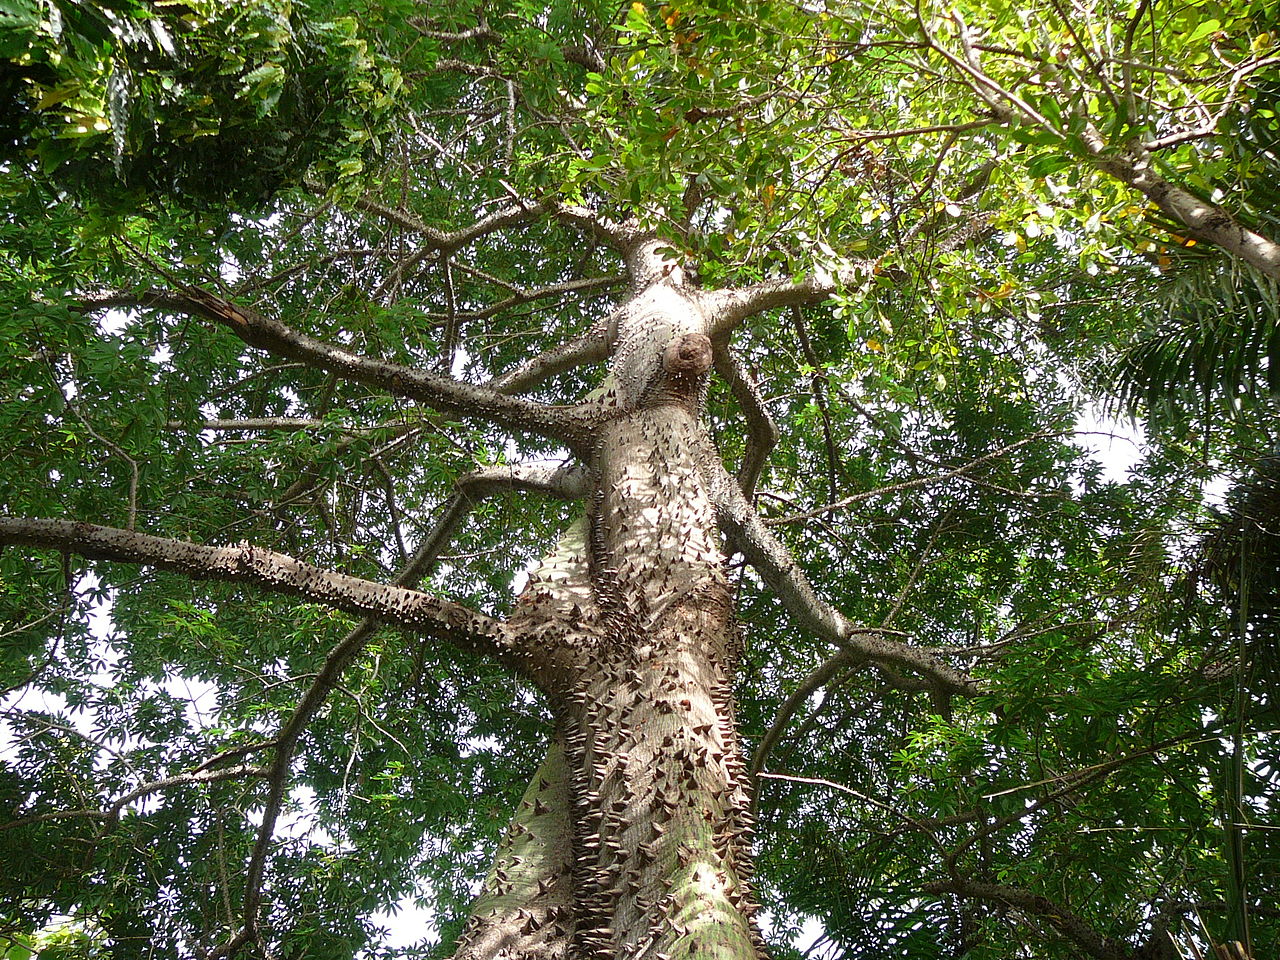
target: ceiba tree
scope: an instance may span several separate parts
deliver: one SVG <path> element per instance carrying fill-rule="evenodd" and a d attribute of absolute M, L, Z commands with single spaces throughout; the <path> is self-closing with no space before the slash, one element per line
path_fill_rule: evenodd
<path fill-rule="evenodd" d="M 52 551 L 101 562 L 102 582 L 121 592 L 135 565 L 200 581 L 247 585 L 362 618 L 305 669 L 303 690 L 269 731 L 253 716 L 174 755 L 102 803 L 48 796 L 16 805 L 10 836 L 76 823 L 91 848 L 165 799 L 242 784 L 261 811 L 207 885 L 219 890 L 202 926 L 178 934 L 198 956 L 277 955 L 271 869 L 277 827 L 299 781 L 299 758 L 355 672 L 372 684 L 384 626 L 498 666 L 536 692 L 547 716 L 547 747 L 506 829 L 456 946 L 455 958 L 756 957 L 764 951 L 753 884 L 754 781 L 791 718 L 826 684 L 860 670 L 878 690 L 944 725 L 960 710 L 1016 727 L 1012 643 L 1062 629 L 1026 619 L 1020 632 L 997 629 L 1034 590 L 994 598 L 975 641 L 925 644 L 896 624 L 944 521 L 877 620 L 856 616 L 809 581 L 815 558 L 798 556 L 756 507 L 757 486 L 780 435 L 752 369 L 766 362 L 770 328 L 794 333 L 804 365 L 785 382 L 804 391 L 821 475 L 811 521 L 855 503 L 831 411 L 861 409 L 816 357 L 812 318 L 877 300 L 898 304 L 849 340 L 877 364 L 904 321 L 924 331 L 884 358 L 882 413 L 900 420 L 886 442 L 900 446 L 909 390 L 946 392 L 955 324 L 1091 284 L 1083 263 L 1152 253 L 1119 225 L 1103 244 L 1087 225 L 1110 196 L 1150 198 L 1166 251 L 1198 240 L 1267 278 L 1280 273 L 1276 244 L 1219 203 L 1171 182 L 1151 157 L 1219 135 L 1208 99 L 1226 89 L 1220 122 L 1270 56 L 1249 34 L 1225 78 L 1167 86 L 1189 102 L 1179 128 L 1140 132 L 1139 116 L 1157 113 L 1161 72 L 1139 58 L 1144 11 L 1116 20 L 1129 34 L 1108 48 L 1065 10 L 1052 15 L 1046 40 L 997 10 L 977 28 L 963 12 L 862 24 L 847 13 L 635 5 L 576 18 L 557 8 L 492 17 L 384 9 L 375 20 L 385 45 L 405 41 L 391 87 L 420 70 L 419 117 L 394 147 L 337 161 L 346 176 L 318 209 L 325 186 L 308 181 L 281 195 L 275 220 L 225 219 L 221 237 L 184 248 L 206 226 L 178 207 L 139 215 L 116 203 L 93 228 L 60 220 L 48 236 L 75 236 L 76 262 L 62 270 L 37 229 L 10 269 L 28 300 L 15 341 L 37 367 L 22 402 L 57 394 L 32 435 L 65 421 L 113 464 L 115 503 L 64 482 L 65 466 L 42 466 L 54 497 L 16 481 L 25 508 L 0 518 L 0 543 L 18 546 L 33 585 L 49 580 Z M 1119 748 L 1078 775 L 1045 774 L 1043 794 L 1011 811 L 958 810 L 903 822 L 940 847 L 938 872 L 916 895 L 990 904 L 1035 921 L 1052 947 L 1099 957 L 1161 956 L 1171 910 L 1124 940 L 1043 893 L 995 877 L 989 844 L 1057 805 L 1069 813 L 1080 791 L 1134 759 Z M 470 512 L 518 491 L 570 502 L 572 519 L 506 610 L 482 596 L 466 604 L 422 587 Z M 313 467 L 279 486 L 271 474 L 299 451 L 265 445 L 252 461 L 272 495 L 247 509 L 254 541 L 218 533 L 222 520 L 180 516 L 181 496 L 231 503 L 239 452 L 221 438 L 327 429 L 342 438 L 311 457 L 354 455 L 387 494 L 381 507 L 341 498 L 342 482 Z M 824 657 L 795 679 L 752 763 L 743 746 L 734 694 L 742 652 L 741 590 L 769 599 Z M 461 421 L 469 426 L 468 469 L 408 550 L 404 499 L 424 500 L 421 462 L 395 478 L 385 463 L 412 440 L 440 459 Z M 66 385 L 132 375 L 153 364 L 137 386 L 156 410 L 137 436 L 93 425 L 103 398 Z M 904 490 L 970 476 L 982 464 L 1058 435 L 1067 407 L 1001 448 L 899 483 Z M 108 364 L 76 329 L 124 310 L 142 348 Z M 1151 756 L 1206 735 L 1201 709 L 1190 702 L 1175 731 L 1143 727 Z M 890 126 L 895 82 L 939 120 Z M 249 56 L 241 95 L 291 103 Z M 1096 639 L 1136 619 L 1130 611 L 1066 618 Z M 1056 171 L 1087 161 L 1103 187 L 1074 182 L 1035 196 Z M 249 687 L 263 695 L 275 686 L 269 663 L 299 655 L 271 642 Z M 1055 250 L 1002 267 L 995 259 L 1057 229 Z M 847 95 L 841 87 L 859 63 L 880 78 Z M 121 118 L 118 78 L 99 106 L 117 126 Z M 989 396 L 1023 400 L 1007 368 Z M 550 301 L 559 316 L 531 327 L 526 310 Z M 128 141 L 115 138 L 116 167 L 128 182 Z M 38 206 L 74 202 L 34 188 L 25 198 Z M 117 592 L 120 621 L 147 620 Z M 915 321 L 905 287 L 932 303 Z M 1087 109 L 1098 88 L 1116 122 Z M 942 143 L 879 154 L 875 143 Z M 615 293 L 605 308 L 562 300 Z M 958 117 L 937 89 L 968 96 Z M 172 624 L 196 637 L 194 606 Z M 1074 261 L 1081 273 L 1029 283 Z M 986 762 L 1024 749 L 1007 738 Z M 1011 196 L 991 197 L 1001 167 Z M 1106 339 L 1092 327 L 1082 352 Z M 340 403 L 356 413 L 326 421 Z M 361 180 L 366 161 L 385 173 Z"/>
<path fill-rule="evenodd" d="M 617 309 L 591 331 L 483 387 L 350 352 L 196 288 L 85 301 L 84 308 L 133 306 L 185 312 L 216 322 L 251 346 L 440 410 L 551 439 L 569 451 L 565 466 L 551 472 L 517 465 L 475 479 L 584 500 L 585 516 L 532 575 L 511 616 L 500 621 L 407 585 L 443 540 L 433 536 L 396 585 L 377 584 L 246 544 L 219 547 L 190 544 L 78 521 L 4 518 L 5 542 L 72 550 L 85 557 L 146 564 L 199 578 L 243 582 L 370 617 L 329 656 L 330 684 L 377 624 L 394 625 L 494 657 L 543 693 L 556 721 L 554 744 L 515 816 L 457 956 L 565 956 L 600 956 L 755 955 L 760 946 L 750 885 L 751 794 L 734 717 L 732 690 L 739 639 L 721 539 L 743 554 L 805 628 L 866 661 L 918 675 L 918 683 L 944 697 L 972 690 L 972 680 L 938 659 L 849 620 L 817 597 L 798 564 L 761 522 L 748 499 L 772 434 L 752 384 L 725 345 L 737 324 L 763 311 L 823 299 L 837 282 L 779 280 L 706 292 L 690 284 L 665 243 L 637 225 L 610 223 L 584 209 L 514 208 L 492 218 L 504 224 L 549 213 L 606 239 L 626 263 L 630 292 Z M 728 473 L 703 420 L 703 398 L 717 353 L 719 366 L 758 419 L 757 449 L 740 478 Z M 606 385 L 578 403 L 552 406 L 518 397 L 556 372 L 601 357 L 609 360 Z M 189 776 L 205 780 L 244 773 L 234 749 Z M 244 928 L 214 953 L 229 954 L 255 936 L 251 909 Z M 320 688 L 295 716 L 297 723 L 318 706 Z M 276 807 L 285 782 L 276 776 Z M 274 748 L 287 757 L 287 738 Z"/>

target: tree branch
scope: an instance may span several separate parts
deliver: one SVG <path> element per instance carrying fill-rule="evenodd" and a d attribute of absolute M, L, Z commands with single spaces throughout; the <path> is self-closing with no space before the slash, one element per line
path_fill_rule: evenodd
<path fill-rule="evenodd" d="M 527 290 L 519 288 L 510 296 L 487 307 L 478 310 L 458 312 L 457 316 L 464 320 L 476 320 L 489 318 L 521 304 L 562 294 L 605 289 L 626 284 L 626 278 L 621 276 L 601 276 L 563 282 Z"/>
<path fill-rule="evenodd" d="M 831 501 L 837 499 L 839 488 L 839 476 L 841 463 L 835 441 L 831 418 L 824 387 L 826 376 L 819 359 L 809 340 L 801 309 L 793 305 L 790 309 L 794 328 L 806 362 L 811 369 L 810 378 L 811 393 L 822 418 L 824 440 L 828 462 L 828 483 Z"/>
<path fill-rule="evenodd" d="M 733 547 L 745 557 L 801 626 L 851 652 L 881 665 L 910 669 L 922 675 L 939 691 L 946 694 L 973 695 L 979 691 L 978 684 L 966 675 L 925 652 L 888 637 L 883 630 L 855 625 L 815 593 L 803 571 L 787 549 L 767 528 L 716 458 L 707 457 L 708 485 L 716 506 L 719 524 Z"/>
<path fill-rule="evenodd" d="M 585 206 L 560 203 L 553 207 L 555 217 L 561 223 L 596 237 L 608 243 L 625 256 L 638 242 L 642 237 L 642 232 L 634 221 L 618 222 L 605 217 Z"/>
<path fill-rule="evenodd" d="M 1007 904 L 1046 921 L 1059 933 L 1099 960 L 1128 960 L 1134 953 L 1123 941 L 1100 934 L 1092 925 L 1060 904 L 1025 889 L 1008 885 L 962 879 L 923 884 L 924 892 L 934 894 L 944 893 Z"/>
<path fill-rule="evenodd" d="M 1273 279 L 1280 280 L 1280 244 L 1240 223 L 1229 211 L 1157 176 L 1152 170 L 1150 157 L 1144 152 L 1136 157 L 1108 157 L 1105 142 L 1091 129 L 1084 134 L 1084 140 L 1096 159 L 1098 168 L 1143 194 L 1167 216 L 1185 227 L 1187 235 L 1216 246 L 1246 262 Z"/>
<path fill-rule="evenodd" d="M 515 369 L 490 381 L 489 388 L 503 394 L 517 394 L 534 388 L 557 374 L 584 364 L 603 361 L 609 357 L 617 334 L 617 312 L 593 324 L 586 333 L 564 342 L 534 357 Z"/>
<path fill-rule="evenodd" d="M 475 40 L 485 43 L 496 43 L 501 41 L 501 36 L 482 18 L 478 25 L 464 30 L 456 31 L 444 31 L 431 28 L 426 17 L 415 17 L 407 20 L 407 24 L 426 37 L 451 43 L 456 43 Z"/>
<path fill-rule="evenodd" d="M 214 770 L 198 769 L 144 783 L 115 799 L 104 809 L 59 810 L 25 816 L 0 824 L 0 832 L 31 824 L 68 819 L 88 819 L 105 821 L 109 825 L 117 822 L 124 807 L 149 795 L 182 785 L 218 782 L 238 778 L 262 778 L 269 774 L 268 767 L 239 765 L 232 767 L 224 767 Z"/>
<path fill-rule="evenodd" d="M 780 436 L 779 428 L 764 404 L 757 385 L 749 372 L 729 349 L 727 341 L 717 344 L 714 356 L 715 370 L 730 388 L 743 414 L 748 430 L 748 443 L 737 477 L 738 483 L 748 501 L 753 500 L 757 483 Z"/>
<path fill-rule="evenodd" d="M 228 957 L 256 935 L 267 853 L 287 793 L 288 773 L 299 738 L 353 660 L 359 655 L 380 624 L 370 617 L 356 626 L 329 652 L 318 674 L 274 740 L 275 756 L 268 776 L 270 791 L 246 873 L 242 929 L 209 954 L 210 958 Z M 462 519 L 481 498 L 505 489 L 535 490 L 563 497 L 578 496 L 585 488 L 585 471 L 576 466 L 548 467 L 530 465 L 483 468 L 460 478 L 456 491 L 439 514 L 432 529 L 393 583 L 402 588 L 412 587 L 423 578 L 441 554 Z"/>
<path fill-rule="evenodd" d="M 889 803 L 858 791 L 846 785 L 823 778 L 816 778 L 769 772 L 759 772 L 759 778 L 825 787 L 848 794 L 897 818 L 916 830 L 930 836 L 937 843 L 937 838 L 933 831 L 933 827 L 948 825 L 956 821 L 956 817 L 919 819 L 906 814 L 901 808 L 901 804 Z"/>
<path fill-rule="evenodd" d="M 397 437 L 429 424 L 424 422 L 414 423 L 403 420 L 396 420 L 370 426 L 358 427 L 313 418 L 293 417 L 263 417 L 239 419 L 215 419 L 188 423 L 178 420 L 166 421 L 165 429 L 176 432 L 192 432 L 234 433 L 279 431 L 290 432 L 329 429 L 349 437 L 379 436 L 386 434 Z"/>
<path fill-rule="evenodd" d="M 1280 244 L 1240 223 L 1229 211 L 1157 176 L 1152 170 L 1150 152 L 1179 142 L 1183 135 L 1162 139 L 1121 152 L 1112 148 L 1094 125 L 1089 122 L 1081 134 L 1084 147 L 1097 168 L 1146 196 L 1167 216 L 1183 226 L 1189 236 L 1214 245 L 1250 264 L 1274 279 L 1280 279 Z M 973 90 L 985 100 L 1001 121 L 1009 125 L 1031 123 L 1065 140 L 1065 134 L 1018 96 L 1002 87 L 984 72 L 968 26 L 953 12 L 964 57 L 960 58 L 937 43 L 922 20 L 920 24 L 933 48 L 964 76 Z M 1280 57 L 1266 61 L 1255 61 L 1234 71 L 1227 103 L 1234 96 L 1243 78 L 1257 66 L 1270 62 L 1280 62 Z"/>
<path fill-rule="evenodd" d="M 861 492 L 815 508 L 781 517 L 771 518 L 766 522 L 768 526 L 782 525 L 814 518 L 871 498 L 902 490 L 931 485 L 964 475 L 982 464 L 1009 453 L 1029 443 L 1055 435 L 1055 431 L 1046 431 L 1031 435 L 933 476 L 917 478 Z M 1003 492 L 1010 492 L 1001 488 Z"/>
<path fill-rule="evenodd" d="M 436 373 L 349 352 L 341 347 L 309 336 L 202 289 L 186 285 L 175 291 L 109 292 L 80 299 L 81 308 L 88 311 L 118 307 L 159 308 L 199 316 L 226 327 L 247 344 L 366 385 L 422 403 L 434 409 L 463 416 L 482 418 L 509 429 L 532 432 L 562 442 L 576 450 L 586 449 L 596 416 L 588 407 L 556 407 L 508 396 L 489 388 L 461 382 Z"/>
<path fill-rule="evenodd" d="M 392 584 L 382 584 L 308 564 L 280 553 L 246 544 L 212 547 L 82 522 L 58 520 L 0 517 L 0 544 L 16 544 L 67 551 L 92 559 L 144 564 L 179 572 L 197 579 L 245 583 L 366 616 L 506 659 L 511 651 L 511 643 L 497 622 L 454 602 Z"/>
<path fill-rule="evenodd" d="M 813 693 L 824 686 L 846 668 L 858 666 L 865 658 L 855 652 L 842 648 L 816 668 L 801 683 L 780 707 L 772 723 L 761 740 L 752 758 L 750 774 L 753 778 L 759 775 L 771 753 L 781 739 L 783 733 L 794 715 L 808 700 Z"/>
<path fill-rule="evenodd" d="M 459 481 L 459 490 L 473 500 L 507 489 L 537 492 L 567 500 L 580 499 L 589 493 L 590 474 L 583 465 L 566 463 L 555 466 L 539 464 L 521 464 L 485 467 L 472 472 Z"/>
<path fill-rule="evenodd" d="M 821 303 L 842 287 L 853 285 L 874 268 L 875 261 L 868 259 L 844 263 L 836 269 L 816 271 L 797 281 L 788 276 L 741 287 L 705 292 L 701 296 L 704 309 L 712 319 L 710 333 L 714 338 L 728 333 L 748 317 L 769 310 L 783 307 L 811 305 Z"/>
<path fill-rule="evenodd" d="M 356 207 L 397 225 L 423 238 L 428 252 L 435 251 L 450 253 L 488 235 L 512 226 L 528 223 L 556 207 L 552 202 L 518 203 L 504 207 L 472 223 L 452 231 L 446 231 L 428 224 L 408 212 L 381 203 L 367 196 L 355 200 Z"/>

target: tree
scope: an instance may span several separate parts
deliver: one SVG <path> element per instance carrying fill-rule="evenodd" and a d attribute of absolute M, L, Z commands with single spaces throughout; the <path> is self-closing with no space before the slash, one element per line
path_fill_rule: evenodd
<path fill-rule="evenodd" d="M 1190 246 L 1256 272 L 1264 298 L 1280 261 L 1255 200 L 1269 173 L 1241 143 L 1240 116 L 1275 126 L 1258 82 L 1277 61 L 1262 4 L 956 8 L 630 5 L 304 7 L 13 3 L 0 20 L 14 120 L 4 165 L 6 322 L 0 531 L 10 746 L 3 763 L 4 929 L 17 938 L 70 914 L 119 955 L 338 957 L 381 953 L 370 914 L 415 890 L 435 909 L 453 957 L 746 957 L 788 946 L 803 918 L 818 917 L 833 955 L 1169 957 L 1189 937 L 1274 945 L 1280 870 L 1248 831 L 1274 825 L 1276 769 L 1243 761 L 1230 791 L 1212 781 L 1228 734 L 1242 759 L 1274 749 L 1273 704 L 1240 705 L 1264 646 L 1235 643 L 1228 600 L 1179 576 L 1175 564 L 1215 459 L 1247 458 L 1275 426 L 1264 392 L 1231 431 L 1169 429 L 1128 483 L 1109 482 L 1073 438 L 1092 362 L 1133 345 L 1097 308 L 1133 309 Z M 239 183 L 223 162 L 259 138 L 277 147 Z M 69 152 L 51 147 L 71 111 L 91 119 Z M 106 600 L 111 624 L 91 630 L 88 613 Z M 479 896 L 467 881 L 490 858 Z"/>

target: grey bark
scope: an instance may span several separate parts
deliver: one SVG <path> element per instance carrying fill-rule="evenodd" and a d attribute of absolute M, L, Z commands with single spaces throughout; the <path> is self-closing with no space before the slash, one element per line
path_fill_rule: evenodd
<path fill-rule="evenodd" d="M 141 563 L 203 579 L 246 583 L 371 617 L 509 660 L 514 649 L 500 623 L 459 604 L 414 589 L 366 580 L 319 567 L 246 543 L 217 548 L 82 522 L 0 517 L 0 544 L 16 544 L 70 551 L 91 559 Z"/>

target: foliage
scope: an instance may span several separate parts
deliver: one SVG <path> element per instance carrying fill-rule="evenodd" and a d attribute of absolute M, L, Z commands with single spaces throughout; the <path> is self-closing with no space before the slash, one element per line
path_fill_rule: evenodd
<path fill-rule="evenodd" d="M 357 21 L 361 9 L 334 3 L 255 2 L 251 3 L 29 0 L 8 0 L 0 14 L 0 162 L 27 175 L 52 176 L 62 191 L 71 188 L 99 199 L 121 192 L 135 205 L 140 195 L 161 193 L 193 202 L 233 197 L 241 201 L 260 200 L 312 170 L 321 175 L 359 170 L 366 155 L 378 150 L 402 82 L 398 66 L 370 50 L 370 36 L 381 24 Z M 380 8 L 375 16 L 396 16 L 395 8 Z"/>
<path fill-rule="evenodd" d="M 1276 706 L 1256 684 L 1275 647 L 1236 645 L 1238 582 L 1185 575 L 1206 524 L 1203 485 L 1242 472 L 1275 442 L 1275 288 L 1155 209 L 1101 166 L 1144 140 L 1162 174 L 1275 236 L 1273 68 L 1277 34 L 1262 0 L 1024 5 L 698 4 L 172 3 L 0 0 L 0 288 L 0 500 L 6 514 L 84 519 L 202 543 L 250 542 L 371 579 L 390 580 L 470 468 L 564 452 L 251 350 L 202 319 L 150 310 L 87 313 L 81 299 L 97 290 L 202 285 L 352 350 L 482 381 L 585 330 L 618 299 L 621 265 L 607 248 L 544 219 L 457 246 L 431 245 L 414 223 L 455 230 L 514 202 L 567 202 L 652 224 L 709 286 L 858 267 L 830 302 L 754 317 L 733 340 L 783 431 L 761 488 L 760 510 L 824 594 L 852 620 L 899 631 L 976 672 L 981 696 L 941 702 L 798 631 L 752 573 L 739 573 L 740 616 L 747 633 L 739 719 L 753 747 L 820 666 L 837 661 L 782 727 L 759 786 L 759 871 L 780 958 L 810 917 L 823 930 L 814 957 L 1078 957 L 1065 915 L 1138 957 L 1187 939 L 1196 912 L 1215 939 L 1236 935 L 1226 902 L 1243 897 L 1258 958 L 1279 945 L 1280 865 L 1259 831 L 1277 827 Z M 352 621 L 326 608 L 135 567 L 7 548 L 0 552 L 0 689 L 6 690 L 0 777 L 0 936 L 28 938 L 69 916 L 104 937 L 114 956 L 188 955 L 234 925 L 266 790 L 258 779 L 178 784 L 91 815 L 137 788 L 273 734 Z M 436 925 L 418 954 L 443 956 L 548 736 L 546 706 L 494 665 L 385 630 L 363 652 L 306 732 L 290 773 L 289 816 L 269 850 L 264 924 L 275 957 L 389 957 L 383 911 L 416 898 Z M 572 509 L 524 496 L 483 503 L 459 531 L 429 586 L 492 613 L 510 610 L 524 570 L 558 537 Z M 1126 403 L 1138 416 L 1166 406 L 1129 476 L 1107 474 L 1079 427 L 1085 405 Z M 717 380 L 707 408 L 727 463 L 748 447 L 742 404 Z M 1010 117 L 963 65 L 974 41 L 990 79 L 1041 119 Z M 592 368 L 562 373 L 537 396 L 569 403 L 598 383 Z M 1243 892 L 1228 854 L 1237 814 L 1248 823 Z M 1119 387 L 1100 374 L 1124 358 L 1139 372 Z M 1274 577 L 1274 528 L 1267 529 L 1258 576 Z"/>

